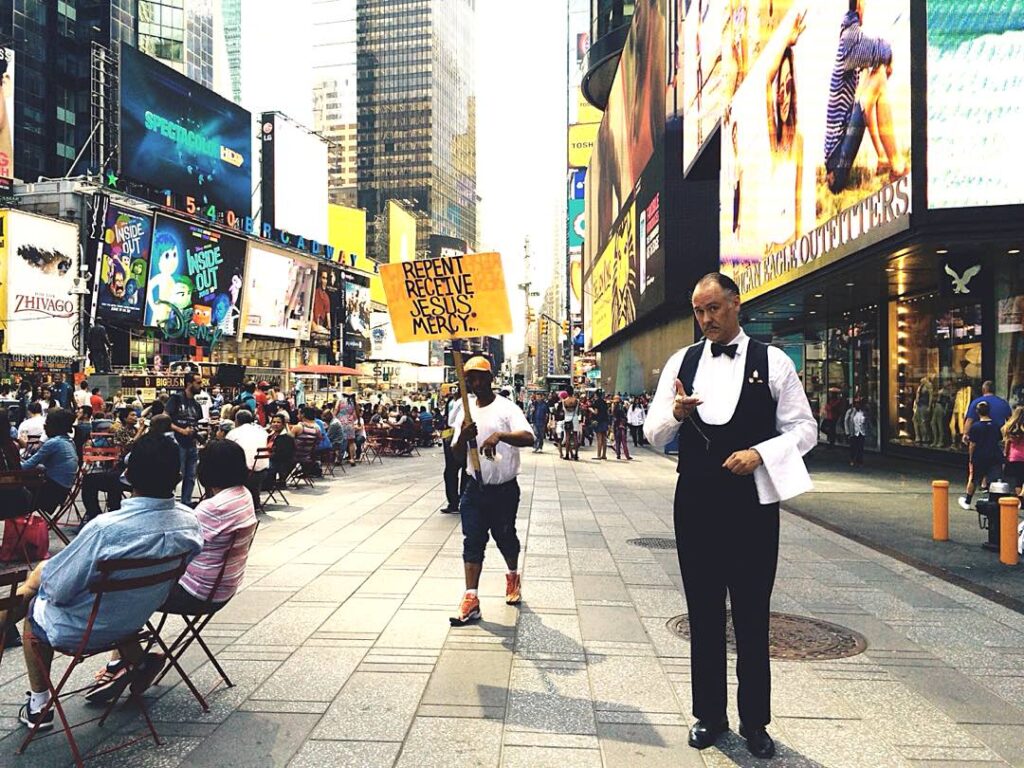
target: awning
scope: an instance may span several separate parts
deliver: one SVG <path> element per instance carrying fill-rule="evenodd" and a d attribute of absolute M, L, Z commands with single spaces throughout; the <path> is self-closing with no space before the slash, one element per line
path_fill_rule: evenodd
<path fill-rule="evenodd" d="M 290 371 L 294 374 L 301 374 L 331 376 L 358 376 L 363 373 L 356 369 L 344 366 L 334 365 L 306 365 L 293 367 Z"/>

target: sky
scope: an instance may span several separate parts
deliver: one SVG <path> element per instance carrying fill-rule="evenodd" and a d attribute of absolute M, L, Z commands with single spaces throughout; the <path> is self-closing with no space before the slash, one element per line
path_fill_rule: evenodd
<path fill-rule="evenodd" d="M 563 259 L 566 173 L 567 26 L 565 0 L 476 0 L 477 32 L 475 83 L 477 98 L 477 154 L 478 232 L 480 250 L 502 252 L 515 330 L 506 337 L 506 354 L 521 352 L 526 329 L 524 295 L 516 287 L 530 277 L 533 291 L 542 294 L 532 300 L 536 310 L 550 281 L 556 250 Z M 309 41 L 314 0 L 243 0 L 243 52 L 242 105 L 256 113 L 263 110 L 279 110 L 301 123 L 311 126 L 314 53 Z M 525 238 L 530 238 L 531 259 L 527 276 L 523 257 Z M 356 0 L 346 0 L 354 8 Z"/>

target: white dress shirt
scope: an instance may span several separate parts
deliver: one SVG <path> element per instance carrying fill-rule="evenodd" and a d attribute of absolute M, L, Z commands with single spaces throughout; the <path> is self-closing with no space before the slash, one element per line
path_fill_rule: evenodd
<path fill-rule="evenodd" d="M 268 434 L 264 428 L 254 423 L 249 423 L 230 430 L 226 435 L 226 439 L 236 443 L 242 447 L 246 457 L 246 466 L 256 472 L 264 471 L 269 468 L 269 459 L 256 460 L 256 456 L 259 449 L 264 449 L 268 447 Z"/>
<path fill-rule="evenodd" d="M 776 418 L 777 437 L 750 447 L 760 454 L 763 463 L 753 473 L 760 503 L 769 504 L 790 499 L 812 489 L 813 485 L 802 458 L 817 442 L 817 427 L 803 386 L 789 357 L 780 348 L 768 346 L 768 375 L 770 392 L 777 405 Z M 704 401 L 697 409 L 702 422 L 711 425 L 725 425 L 732 419 L 743 387 L 749 337 L 742 331 L 729 343 L 738 345 L 735 358 L 711 355 L 711 342 L 705 343 L 696 373 L 691 394 Z M 652 445 L 661 449 L 676 436 L 680 424 L 673 415 L 676 380 L 688 347 L 671 356 L 664 367 L 644 425 L 644 434 Z"/>

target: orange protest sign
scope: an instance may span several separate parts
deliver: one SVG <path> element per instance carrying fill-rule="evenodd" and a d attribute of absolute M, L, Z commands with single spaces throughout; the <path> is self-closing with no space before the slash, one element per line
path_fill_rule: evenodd
<path fill-rule="evenodd" d="M 409 261 L 379 266 L 396 341 L 400 343 L 505 334 L 512 331 L 512 322 L 500 253 L 483 253 Z"/>

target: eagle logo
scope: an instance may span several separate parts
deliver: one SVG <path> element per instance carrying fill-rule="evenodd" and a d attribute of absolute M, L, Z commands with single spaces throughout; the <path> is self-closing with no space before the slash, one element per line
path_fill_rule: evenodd
<path fill-rule="evenodd" d="M 977 265 L 967 268 L 961 276 L 947 264 L 945 266 L 945 273 L 950 276 L 952 281 L 954 294 L 969 294 L 970 292 L 968 285 L 973 278 L 981 271 L 981 266 Z"/>

